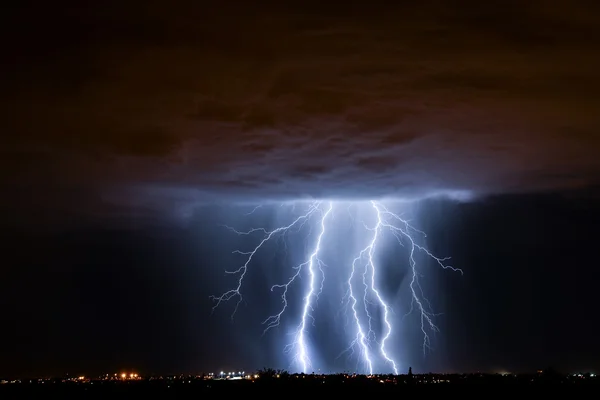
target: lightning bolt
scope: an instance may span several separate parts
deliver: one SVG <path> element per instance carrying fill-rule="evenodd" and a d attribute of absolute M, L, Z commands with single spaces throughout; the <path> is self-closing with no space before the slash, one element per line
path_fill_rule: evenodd
<path fill-rule="evenodd" d="M 322 265 L 322 263 L 318 257 L 321 247 L 321 242 L 326 230 L 325 220 L 333 209 L 333 203 L 329 202 L 328 208 L 322 215 L 320 222 L 320 232 L 314 249 L 309 258 L 308 264 L 308 268 L 310 279 L 308 292 L 305 294 L 303 309 L 300 324 L 295 335 L 295 342 L 290 346 L 297 347 L 297 353 L 295 357 L 301 363 L 303 372 L 307 373 L 308 369 L 312 366 L 308 353 L 306 340 L 307 328 L 307 319 L 312 318 L 311 311 L 313 311 L 313 300 L 318 300 L 318 296 L 320 292 L 315 292 L 316 278 L 315 264 Z M 320 288 L 322 291 L 323 283 Z M 322 273 L 322 277 L 325 275 Z"/>
<path fill-rule="evenodd" d="M 380 351 L 385 360 L 390 363 L 396 375 L 398 374 L 398 371 L 396 363 L 388 354 L 385 347 L 386 342 L 392 334 L 392 327 L 389 321 L 389 316 L 390 308 L 386 302 L 383 299 L 376 285 L 376 266 L 373 259 L 374 255 L 374 251 L 380 232 L 382 225 L 381 215 L 377 207 L 373 201 L 372 204 L 377 213 L 377 223 L 373 231 L 373 237 L 367 248 L 368 268 L 371 272 L 370 281 L 370 289 L 383 309 L 384 315 L 383 319 L 386 327 L 385 333 L 380 345 Z"/>
<path fill-rule="evenodd" d="M 430 311 L 429 301 L 423 294 L 419 281 L 419 275 L 415 258 L 415 254 L 418 250 L 435 261 L 440 266 L 444 269 L 448 269 L 463 274 L 462 270 L 446 264 L 450 257 L 442 258 L 436 257 L 427 249 L 417 243 L 413 235 L 416 234 L 426 237 L 425 233 L 413 227 L 408 220 L 404 219 L 399 215 L 392 212 L 386 207 L 380 203 L 372 202 L 372 206 L 376 210 L 378 222 L 377 226 L 389 229 L 396 238 L 400 245 L 408 244 L 409 252 L 409 263 L 411 271 L 411 280 L 409 285 L 411 294 L 411 306 L 407 316 L 415 309 L 415 304 L 420 317 L 420 327 L 423 334 L 423 353 L 430 347 L 430 341 L 429 332 L 438 332 L 439 330 L 433 321 L 434 314 Z M 382 342 L 381 348 L 384 353 L 384 343 Z M 391 329 L 389 324 L 386 320 L 386 325 Z"/>
<path fill-rule="evenodd" d="M 366 334 L 362 326 L 358 313 L 357 306 L 358 301 L 354 293 L 352 282 L 357 268 L 357 264 L 362 258 L 364 250 L 354 259 L 351 265 L 351 272 L 347 282 L 348 288 L 346 295 L 349 299 L 351 303 L 351 309 L 354 321 L 356 325 L 356 337 L 350 344 L 350 345 L 342 354 L 353 350 L 354 346 L 358 344 L 361 348 L 361 354 L 366 365 L 369 375 L 373 374 L 373 363 L 370 357 L 370 353 L 368 341 L 369 341 L 368 335 L 372 332 L 370 324 L 371 317 L 368 311 L 366 299 L 364 303 L 365 307 L 365 311 L 369 319 L 369 328 Z M 366 286 L 366 282 L 363 275 L 363 281 Z"/>
<path fill-rule="evenodd" d="M 282 289 L 281 300 L 282 298 L 282 305 L 278 313 L 268 317 L 263 323 L 266 327 L 263 334 L 272 328 L 279 326 L 282 316 L 286 310 L 288 305 L 287 293 L 290 286 L 298 278 L 305 267 L 308 267 L 309 281 L 309 285 L 304 297 L 303 309 L 301 317 L 301 321 L 294 335 L 294 342 L 286 346 L 285 351 L 289 352 L 296 348 L 294 359 L 301 364 L 302 370 L 305 374 L 312 365 L 308 353 L 306 336 L 307 332 L 307 322 L 309 318 L 314 322 L 311 312 L 314 310 L 313 303 L 317 301 L 319 296 L 323 289 L 325 275 L 323 269 L 324 263 L 319 257 L 322 239 L 326 231 L 325 221 L 328 216 L 333 210 L 333 203 L 329 202 L 327 208 L 324 212 L 320 211 L 321 216 L 320 221 L 320 232 L 313 250 L 306 261 L 294 267 L 296 271 L 286 283 L 273 285 L 270 290 Z M 317 273 L 318 268 L 321 279 L 319 287 L 316 287 Z"/>
<path fill-rule="evenodd" d="M 389 366 L 394 374 L 398 374 L 398 363 L 390 353 L 387 344 L 394 334 L 390 317 L 394 312 L 379 288 L 379 269 L 376 250 L 385 232 L 391 233 L 399 245 L 407 248 L 410 277 L 409 285 L 411 301 L 409 314 L 415 311 L 419 314 L 421 331 L 423 335 L 423 352 L 431 348 L 430 333 L 440 331 L 434 323 L 435 314 L 431 312 L 429 302 L 424 295 L 419 280 L 420 275 L 415 254 L 421 252 L 443 268 L 462 273 L 460 269 L 446 265 L 448 258 L 437 258 L 417 240 L 427 237 L 424 233 L 411 225 L 410 221 L 391 211 L 380 202 L 371 201 L 367 203 L 355 203 L 359 205 L 368 204 L 373 221 L 370 226 L 363 222 L 364 231 L 369 233 L 368 242 L 350 263 L 345 296 L 355 331 L 350 344 L 342 354 L 352 356 L 357 348 L 359 357 L 368 373 L 373 374 L 376 361 L 374 357 L 379 354 L 381 361 Z M 211 296 L 215 303 L 213 310 L 222 303 L 237 298 L 232 318 L 237 311 L 242 300 L 241 288 L 249 266 L 257 252 L 270 240 L 283 238 L 294 229 L 299 230 L 312 219 L 317 219 L 319 232 L 310 252 L 304 261 L 294 266 L 292 274 L 285 283 L 272 285 L 271 292 L 280 291 L 281 305 L 277 312 L 264 320 L 264 334 L 271 329 L 279 326 L 289 304 L 289 288 L 300 278 L 307 275 L 308 283 L 304 289 L 300 321 L 293 335 L 293 341 L 285 347 L 284 352 L 293 353 L 293 359 L 306 374 L 312 366 L 309 348 L 308 332 L 309 322 L 315 323 L 313 315 L 319 296 L 324 288 L 326 265 L 320 257 L 323 239 L 333 218 L 328 219 L 334 208 L 334 202 L 317 201 L 310 204 L 307 210 L 287 225 L 271 230 L 256 228 L 244 232 L 225 226 L 238 235 L 262 234 L 262 238 L 252 250 L 244 252 L 237 250 L 233 252 L 245 256 L 243 264 L 236 270 L 226 272 L 237 276 L 237 286 L 219 296 Z M 375 319 L 374 309 L 381 311 L 382 332 L 379 339 L 373 326 Z M 355 219 L 348 206 L 347 211 L 353 223 Z M 253 213 L 261 206 L 256 206 L 248 215 Z"/>
<path fill-rule="evenodd" d="M 313 203 L 308 209 L 306 213 L 298 217 L 288 225 L 280 227 L 270 231 L 263 228 L 254 228 L 248 231 L 242 232 L 228 226 L 226 228 L 239 235 L 250 235 L 256 233 L 263 233 L 263 238 L 256 247 L 249 251 L 243 252 L 237 249 L 233 253 L 245 256 L 246 258 L 242 266 L 235 270 L 231 271 L 225 271 L 226 273 L 239 276 L 236 287 L 226 292 L 219 296 L 211 296 L 211 299 L 216 303 L 213 307 L 213 311 L 223 302 L 236 298 L 238 299 L 231 317 L 234 317 L 243 299 L 241 292 L 244 278 L 248 270 L 249 265 L 258 251 L 269 241 L 278 235 L 284 235 L 298 225 L 302 226 L 310 218 L 312 214 L 316 212 L 320 203 Z M 258 207 L 255 207 L 250 213 L 255 212 Z"/>

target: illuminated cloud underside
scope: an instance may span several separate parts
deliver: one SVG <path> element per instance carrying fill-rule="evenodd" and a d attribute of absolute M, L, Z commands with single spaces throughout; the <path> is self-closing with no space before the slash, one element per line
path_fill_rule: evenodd
<path fill-rule="evenodd" d="M 118 7 L 105 12 L 72 9 L 69 14 L 51 21 L 66 28 L 77 20 L 76 30 L 91 29 L 90 34 L 44 41 L 49 57 L 33 68 L 17 68 L 2 96 L 9 106 L 4 119 L 11 134 L 1 161 L 6 164 L 6 202 L 31 203 L 73 212 L 73 202 L 81 212 L 162 212 L 208 201 L 256 201 L 307 198 L 418 198 L 442 192 L 474 195 L 585 187 L 596 182 L 599 174 L 597 158 L 600 101 L 599 60 L 595 49 L 599 40 L 594 2 L 572 1 L 554 5 L 536 1 L 510 8 L 472 2 L 462 8 L 435 1 L 406 6 L 389 3 L 350 10 L 285 6 L 263 9 L 252 4 L 207 8 L 191 2 L 175 12 L 149 3 Z M 13 24 L 26 31 L 28 24 L 43 23 L 26 14 Z"/>
<path fill-rule="evenodd" d="M 398 374 L 400 365 L 385 344 L 394 337 L 394 327 L 389 315 L 394 312 L 379 287 L 378 272 L 382 270 L 377 261 L 377 251 L 384 234 L 391 234 L 397 241 L 397 245 L 406 246 L 408 253 L 406 263 L 410 271 L 410 312 L 417 312 L 420 317 L 420 327 L 423 337 L 423 352 L 430 348 L 430 333 L 439 331 L 433 320 L 434 315 L 419 283 L 420 274 L 415 256 L 419 251 L 443 268 L 462 273 L 462 271 L 447 264 L 448 258 L 438 258 L 422 245 L 425 234 L 411 225 L 408 220 L 393 212 L 385 205 L 378 201 L 337 203 L 333 201 L 317 201 L 310 204 L 287 224 L 271 230 L 256 228 L 243 232 L 231 227 L 226 227 L 238 235 L 257 237 L 258 245 L 247 251 L 235 250 L 245 261 L 238 269 L 226 272 L 236 277 L 236 286 L 220 295 L 211 297 L 215 302 L 213 311 L 225 302 L 234 301 L 233 319 L 243 300 L 244 280 L 251 268 L 254 256 L 263 250 L 264 244 L 280 239 L 293 230 L 299 230 L 309 223 L 314 237 L 306 258 L 292 268 L 292 274 L 286 282 L 273 285 L 271 291 L 280 294 L 281 309 L 263 321 L 264 333 L 280 326 L 282 317 L 291 302 L 300 300 L 289 297 L 288 291 L 292 285 L 301 285 L 303 289 L 302 304 L 297 326 L 293 334 L 293 341 L 285 347 L 285 353 L 291 355 L 292 369 L 309 374 L 314 368 L 312 360 L 317 344 L 310 341 L 310 330 L 318 329 L 313 314 L 324 289 L 324 284 L 330 263 L 341 263 L 341 259 L 324 262 L 321 255 L 325 249 L 324 238 L 334 233 L 330 228 L 333 223 L 333 216 L 355 219 L 351 206 L 370 211 L 372 222 L 357 220 L 355 227 L 363 231 L 366 242 L 363 247 L 356 250 L 356 256 L 345 269 L 347 291 L 343 299 L 345 311 L 354 323 L 349 334 L 351 339 L 347 348 L 341 355 L 353 356 L 357 354 L 361 365 L 357 372 L 373 373 L 377 371 L 385 371 Z M 378 338 L 374 325 L 373 312 L 377 308 L 382 314 L 383 329 Z M 375 357 L 380 357 L 385 367 L 376 367 Z"/>

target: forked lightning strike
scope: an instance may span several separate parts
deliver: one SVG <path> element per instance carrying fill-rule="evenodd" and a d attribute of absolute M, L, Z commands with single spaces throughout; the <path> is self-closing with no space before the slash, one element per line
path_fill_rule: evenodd
<path fill-rule="evenodd" d="M 443 268 L 462 273 L 460 269 L 446 265 L 447 258 L 436 257 L 417 241 L 417 237 L 425 238 L 425 234 L 412 226 L 408 221 L 390 210 L 380 202 L 371 201 L 357 204 L 368 206 L 373 222 L 363 222 L 365 234 L 369 235 L 365 247 L 358 251 L 348 267 L 349 273 L 347 278 L 345 299 L 355 328 L 350 345 L 342 354 L 353 354 L 357 352 L 367 373 L 374 374 L 377 362 L 374 357 L 379 357 L 383 367 L 397 375 L 399 371 L 398 363 L 390 353 L 387 344 L 393 336 L 392 309 L 378 286 L 379 272 L 376 250 L 385 232 L 391 233 L 400 245 L 407 248 L 411 280 L 409 285 L 411 300 L 409 315 L 413 310 L 419 313 L 424 353 L 431 345 L 429 333 L 439 331 L 433 320 L 435 315 L 430 309 L 428 300 L 424 297 L 419 281 L 419 273 L 415 253 L 420 252 L 433 260 Z M 333 219 L 329 216 L 334 212 L 334 203 L 318 201 L 310 204 L 306 212 L 287 225 L 270 230 L 257 228 L 242 232 L 226 227 L 239 235 L 262 234 L 262 238 L 252 250 L 244 252 L 237 250 L 233 252 L 245 256 L 242 267 L 226 273 L 239 275 L 235 288 L 212 298 L 215 302 L 213 311 L 223 302 L 237 298 L 232 318 L 237 311 L 242 300 L 241 292 L 245 275 L 253 258 L 265 244 L 276 237 L 283 237 L 293 229 L 300 230 L 306 223 L 316 221 L 314 227 L 318 226 L 318 233 L 313 240 L 312 250 L 304 261 L 292 267 L 294 272 L 285 283 L 273 285 L 271 291 L 281 291 L 281 306 L 278 312 L 264 320 L 265 332 L 280 325 L 281 319 L 292 299 L 288 299 L 288 288 L 303 277 L 307 277 L 302 300 L 302 310 L 292 344 L 286 345 L 285 352 L 293 352 L 293 358 L 302 372 L 307 373 L 312 366 L 309 345 L 309 320 L 314 323 L 313 311 L 324 286 L 326 265 L 320 257 L 324 253 L 323 238 L 330 230 Z M 378 338 L 374 324 L 375 318 L 373 313 L 377 308 L 382 314 L 382 328 Z M 248 215 L 256 211 L 261 206 L 256 206 Z M 351 219 L 355 219 L 347 208 Z"/>
<path fill-rule="evenodd" d="M 297 347 L 297 353 L 295 357 L 302 366 L 302 370 L 305 374 L 312 365 L 306 344 L 307 324 L 307 318 L 312 318 L 311 311 L 313 311 L 313 298 L 318 296 L 319 293 L 315 293 L 315 282 L 316 278 L 315 263 L 322 264 L 318 257 L 323 236 L 326 230 L 325 220 L 333 208 L 333 204 L 330 202 L 327 209 L 323 214 L 320 222 L 321 228 L 313 253 L 310 255 L 308 263 L 308 271 L 310 276 L 309 287 L 308 291 L 304 299 L 304 303 L 301 317 L 301 321 L 295 336 L 295 342 L 291 345 L 291 348 Z M 324 274 L 321 278 L 324 279 Z"/>
<path fill-rule="evenodd" d="M 255 248 L 251 251 L 244 252 L 236 250 L 232 253 L 247 256 L 243 265 L 236 270 L 232 271 L 225 271 L 229 274 L 240 274 L 236 288 L 228 291 L 219 296 L 210 296 L 216 303 L 213 308 L 213 312 L 223 301 L 228 301 L 237 297 L 238 300 L 231 316 L 233 318 L 243 298 L 241 294 L 241 289 L 243 284 L 243 280 L 247 272 L 250 263 L 255 255 L 262 246 L 275 236 L 286 233 L 295 226 L 304 224 L 317 209 L 318 204 L 311 205 L 306 213 L 298 217 L 288 225 L 268 231 L 263 228 L 255 228 L 245 232 L 238 231 L 233 228 L 226 226 L 230 230 L 239 235 L 249 235 L 258 232 L 264 233 L 264 237 Z M 260 207 L 256 206 L 249 214 L 257 210 Z"/>
<path fill-rule="evenodd" d="M 421 322 L 421 330 L 423 334 L 423 351 L 425 352 L 430 346 L 430 341 L 428 330 L 437 333 L 438 329 L 433 320 L 434 315 L 424 303 L 429 304 L 428 300 L 422 295 L 423 292 L 419 282 L 419 274 L 417 270 L 417 263 L 414 256 L 416 251 L 420 251 L 432 259 L 440 266 L 444 269 L 450 269 L 456 272 L 464 273 L 461 269 L 453 267 L 445 263 L 450 257 L 440 258 L 435 256 L 428 250 L 424 247 L 416 243 L 411 233 L 412 232 L 425 237 L 425 233 L 413 227 L 409 222 L 398 215 L 390 211 L 384 206 L 373 201 L 372 204 L 377 213 L 378 223 L 378 227 L 388 228 L 396 238 L 399 244 L 403 245 L 408 244 L 409 250 L 409 264 L 412 272 L 410 284 L 411 298 L 411 306 L 409 315 L 413 310 L 416 303 Z M 384 351 L 382 341 L 382 352 Z M 389 220 L 384 219 L 388 216 Z M 399 226 L 394 224 L 395 221 Z"/>

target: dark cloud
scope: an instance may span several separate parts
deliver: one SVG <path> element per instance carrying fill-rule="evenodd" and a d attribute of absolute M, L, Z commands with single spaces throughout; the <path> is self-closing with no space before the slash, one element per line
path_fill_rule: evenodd
<path fill-rule="evenodd" d="M 174 203 L 227 197 L 233 199 L 320 196 L 419 196 L 442 191 L 467 191 L 478 194 L 581 187 L 597 182 L 600 170 L 597 155 L 600 144 L 600 104 L 598 6 L 594 1 L 466 2 L 429 1 L 410 6 L 372 5 L 269 7 L 246 3 L 178 3 L 178 7 L 159 2 L 102 2 L 103 6 L 78 3 L 60 7 L 54 3 L 13 9 L 5 15 L 5 53 L 10 61 L 3 66 L 6 83 L 2 96 L 4 124 L 3 181 L 19 205 L 22 198 L 44 199 L 51 188 L 60 187 L 51 197 L 58 210 L 81 199 L 80 207 L 116 199 L 128 205 Z"/>

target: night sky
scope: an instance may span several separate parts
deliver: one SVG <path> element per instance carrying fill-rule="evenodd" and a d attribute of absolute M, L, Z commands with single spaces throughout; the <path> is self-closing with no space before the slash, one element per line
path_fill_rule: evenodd
<path fill-rule="evenodd" d="M 231 322 L 231 304 L 212 312 L 210 296 L 232 285 L 223 271 L 240 266 L 232 251 L 257 244 L 225 230 L 222 223 L 245 229 L 282 222 L 279 203 L 311 199 L 363 200 L 384 198 L 409 200 L 414 225 L 427 232 L 427 246 L 465 271 L 462 276 L 427 265 L 424 286 L 438 316 L 434 350 L 423 357 L 417 327 L 408 323 L 397 340 L 403 372 L 410 365 L 416 371 L 525 371 L 553 366 L 566 371 L 600 369 L 597 283 L 600 278 L 595 240 L 600 222 L 600 75 L 600 3 L 593 1 L 436 1 L 392 5 L 379 1 L 343 3 L 299 2 L 105 1 L 12 2 L 0 14 L 2 61 L 0 175 L 3 261 L 0 265 L 0 376 L 118 372 L 125 368 L 143 373 L 188 372 L 286 367 L 284 328 L 261 337 L 261 324 L 276 297 L 268 291 L 274 273 L 290 267 L 267 251 L 257 258 L 238 316 Z M 407 275 L 393 269 L 394 252 L 381 256 L 386 273 L 385 293 L 397 293 Z M 316 335 L 321 348 L 333 348 L 337 331 L 326 325 Z M 256 204 L 270 204 L 256 215 L 244 216 Z M 328 369 L 352 369 L 354 365 L 330 362 Z M 334 303 L 323 308 L 333 316 Z"/>

